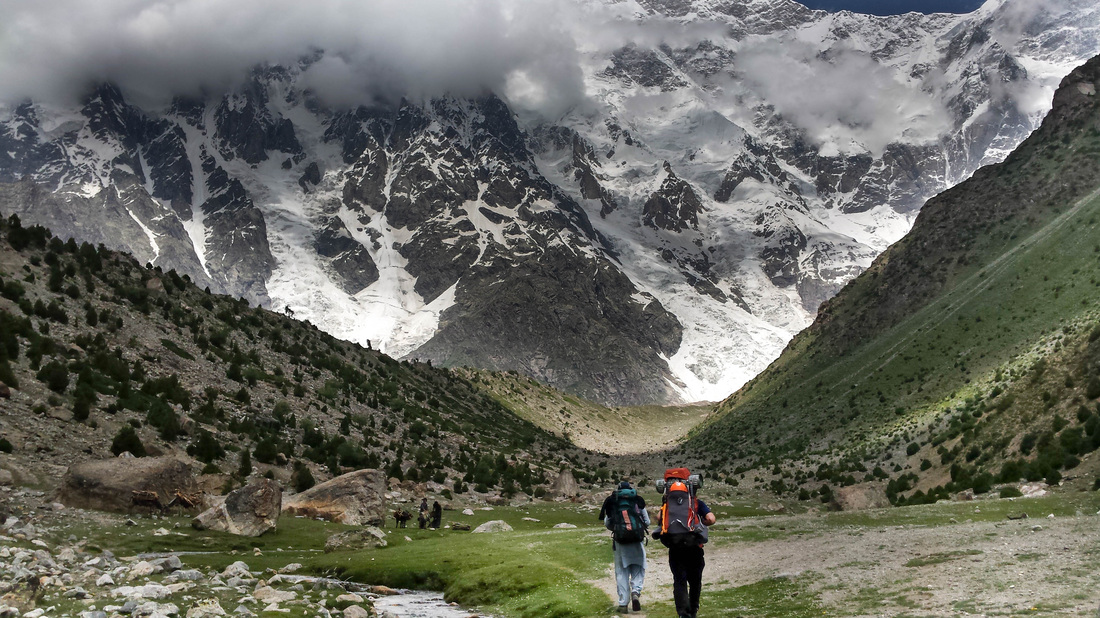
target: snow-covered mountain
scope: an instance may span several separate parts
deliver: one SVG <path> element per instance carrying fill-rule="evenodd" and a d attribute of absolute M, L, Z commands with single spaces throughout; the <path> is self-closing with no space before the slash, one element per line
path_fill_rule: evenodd
<path fill-rule="evenodd" d="M 393 355 L 520 371 L 575 393 L 614 403 L 717 399 L 730 393 L 769 364 L 820 305 L 906 231 L 923 201 L 1007 154 L 1037 125 L 1060 78 L 1100 49 L 1100 9 L 1087 0 L 992 0 L 974 14 L 887 17 L 812 11 L 790 0 L 592 0 L 569 6 L 587 98 L 555 118 L 526 110 L 515 91 L 336 108 L 311 89 L 311 72 L 325 56 L 321 51 L 290 65 L 265 65 L 230 94 L 175 99 L 169 106 L 137 106 L 117 86 L 99 84 L 76 106 L 38 99 L 9 107 L 0 119 L 0 208 L 80 239 L 123 249 L 164 269 L 175 268 L 202 285 L 291 313 L 343 338 L 370 343 Z"/>

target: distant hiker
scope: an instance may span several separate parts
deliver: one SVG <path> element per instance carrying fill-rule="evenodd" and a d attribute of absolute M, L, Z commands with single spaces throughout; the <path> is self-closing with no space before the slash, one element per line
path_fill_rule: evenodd
<path fill-rule="evenodd" d="M 438 501 L 434 501 L 431 510 L 431 528 L 436 529 L 441 528 L 442 508 Z"/>
<path fill-rule="evenodd" d="M 418 523 L 420 529 L 425 529 L 429 519 L 429 507 L 426 498 L 423 498 L 418 511 Z"/>
<path fill-rule="evenodd" d="M 657 481 L 657 490 L 663 492 L 662 504 L 658 529 L 654 531 L 653 538 L 658 539 L 669 549 L 669 564 L 674 580 L 673 592 L 678 618 L 695 618 L 699 608 L 702 573 L 705 565 L 703 545 L 708 541 L 708 526 L 715 523 L 716 517 L 705 503 L 697 498 L 696 492 L 703 482 L 699 475 L 691 475 L 687 468 L 666 469 L 664 481 Z"/>
<path fill-rule="evenodd" d="M 617 587 L 619 613 L 628 613 L 628 602 L 636 612 L 641 610 L 640 597 L 644 582 L 646 559 L 644 543 L 647 536 L 650 519 L 645 507 L 645 503 L 628 481 L 622 481 L 616 491 L 605 501 L 603 510 L 605 527 L 612 531 L 613 541 L 614 563 Z"/>

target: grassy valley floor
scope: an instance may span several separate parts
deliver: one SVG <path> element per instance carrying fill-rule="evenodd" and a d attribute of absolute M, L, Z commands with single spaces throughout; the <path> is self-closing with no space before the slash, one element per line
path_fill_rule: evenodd
<path fill-rule="evenodd" d="M 1093 615 L 1100 601 L 1100 493 L 1068 492 L 1040 498 L 992 499 L 851 513 L 806 512 L 778 515 L 764 515 L 756 496 L 710 496 L 720 519 L 711 532 L 701 616 L 922 616 L 973 615 L 1000 616 Z M 387 548 L 324 554 L 324 539 L 346 527 L 285 517 L 276 533 L 253 539 L 192 530 L 186 517 L 135 518 L 137 525 L 126 525 L 126 517 L 66 509 L 58 512 L 35 508 L 29 513 L 53 553 L 72 546 L 90 555 L 109 549 L 126 565 L 128 557 L 153 552 L 177 552 L 186 567 L 212 575 L 240 559 L 264 580 L 292 562 L 304 565 L 300 571 L 395 587 L 445 590 L 449 599 L 497 616 L 597 616 L 611 613 L 613 588 L 608 534 L 596 520 L 597 503 L 534 503 L 520 507 L 474 507 L 474 516 L 447 510 L 444 523 L 460 521 L 474 525 L 501 518 L 515 531 L 489 534 L 387 528 Z M 674 617 L 665 548 L 651 543 L 643 614 L 651 618 Z M 54 606 L 59 615 L 75 615 L 92 604 L 107 605 L 112 586 L 99 587 L 78 578 L 71 585 L 48 588 L 38 607 Z M 205 588 L 199 586 L 161 600 L 177 604 L 184 615 L 199 600 L 216 597 L 229 612 L 253 589 Z M 332 601 L 338 593 L 305 589 L 298 598 Z M 64 599 L 64 592 L 80 584 L 93 596 L 90 600 Z M 5 536 L 0 545 L 36 550 L 29 540 Z M 295 615 L 308 615 L 307 605 L 283 604 Z M 563 522 L 577 528 L 553 528 Z M 251 608 L 262 617 L 262 605 Z"/>

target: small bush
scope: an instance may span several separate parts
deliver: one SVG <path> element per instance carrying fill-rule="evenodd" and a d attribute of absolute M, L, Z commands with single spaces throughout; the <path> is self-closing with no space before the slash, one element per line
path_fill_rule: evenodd
<path fill-rule="evenodd" d="M 1022 497 L 1022 492 L 1016 487 L 1003 487 L 999 492 L 999 498 L 1009 498 Z"/>
<path fill-rule="evenodd" d="M 111 451 L 115 456 L 128 451 L 136 457 L 143 457 L 147 454 L 145 448 L 134 428 L 129 425 L 124 425 L 115 436 L 112 442 Z"/>
<path fill-rule="evenodd" d="M 38 380 L 46 384 L 49 389 L 57 393 L 64 393 L 68 386 L 70 378 L 68 369 L 64 364 L 56 360 L 52 360 L 40 369 L 36 376 Z"/>
<path fill-rule="evenodd" d="M 300 493 L 312 488 L 315 484 L 315 480 L 308 466 L 299 461 L 295 465 L 295 469 L 293 483 L 296 491 Z"/>
<path fill-rule="evenodd" d="M 0 437 L 0 452 L 7 453 L 12 453 L 14 449 L 10 441 L 5 437 Z"/>

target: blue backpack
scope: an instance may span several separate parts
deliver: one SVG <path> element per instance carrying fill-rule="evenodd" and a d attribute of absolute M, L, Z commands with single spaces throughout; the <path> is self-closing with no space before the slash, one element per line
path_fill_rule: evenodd
<path fill-rule="evenodd" d="M 648 531 L 643 519 L 636 489 L 621 489 L 615 492 L 615 498 L 610 515 L 612 523 L 612 531 L 615 542 L 621 544 L 633 544 L 642 542 L 646 538 Z"/>

